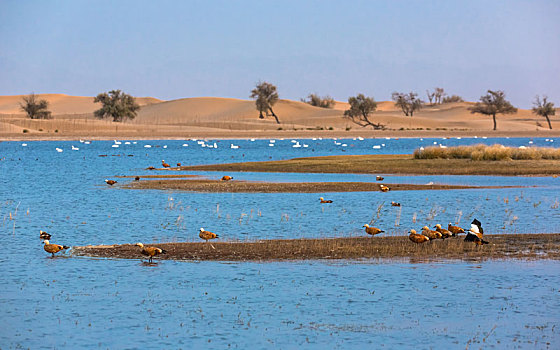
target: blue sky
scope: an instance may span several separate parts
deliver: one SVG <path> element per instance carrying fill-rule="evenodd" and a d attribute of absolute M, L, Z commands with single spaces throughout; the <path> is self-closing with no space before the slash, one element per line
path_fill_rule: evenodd
<path fill-rule="evenodd" d="M 389 100 L 393 91 L 416 91 L 426 99 L 424 90 L 437 86 L 470 100 L 477 100 L 488 89 L 502 89 L 516 106 L 528 108 L 536 94 L 546 94 L 560 106 L 560 1 L 201 1 L 34 1 L 0 0 L 0 95 L 35 93 L 61 93 L 92 96 L 111 89 L 121 89 L 136 96 L 152 96 L 164 99 L 204 96 L 248 98 L 250 91 L 258 80 L 268 81 L 278 86 L 280 97 L 297 100 L 313 92 L 343 100 L 359 92 L 380 100 Z"/>

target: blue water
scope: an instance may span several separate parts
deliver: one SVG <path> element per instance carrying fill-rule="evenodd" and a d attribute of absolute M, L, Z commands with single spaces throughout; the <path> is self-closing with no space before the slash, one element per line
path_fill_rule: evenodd
<path fill-rule="evenodd" d="M 155 348 L 381 348 L 481 348 L 559 348 L 560 298 L 559 261 L 457 262 L 427 263 L 376 261 L 237 263 L 163 261 L 149 267 L 136 260 L 74 258 L 70 252 L 52 259 L 44 252 L 38 234 L 41 229 L 53 234 L 52 242 L 71 245 L 198 240 L 197 232 L 200 227 L 219 233 L 224 240 L 248 240 L 268 238 L 323 237 L 364 235 L 361 227 L 372 219 L 390 235 L 404 235 L 411 228 L 458 221 L 465 227 L 476 216 L 488 233 L 558 232 L 560 228 L 560 180 L 551 177 L 389 176 L 385 182 L 530 186 L 514 189 L 288 194 L 203 193 L 125 190 L 105 185 L 103 180 L 118 175 L 155 174 L 144 169 L 151 165 L 158 166 L 163 158 L 169 163 L 202 164 L 342 154 L 409 153 L 418 147 L 438 143 L 450 146 L 476 143 L 556 147 L 556 143 L 540 139 L 468 139 L 435 139 L 297 140 L 302 147 L 294 149 L 292 139 L 277 140 L 272 148 L 267 140 L 206 140 L 213 148 L 203 147 L 195 141 L 150 140 L 113 147 L 114 141 L 95 141 L 88 145 L 77 141 L 27 142 L 0 142 L 0 233 L 9 247 L 0 258 L 5 284 L 0 292 L 3 326 L 0 330 L 0 349 L 23 348 L 140 348 L 152 340 Z M 374 175 L 234 173 L 236 179 L 267 181 L 375 181 Z M 318 205 L 319 195 L 335 201 L 331 206 Z M 222 173 L 200 172 L 204 176 L 219 178 Z M 390 201 L 401 202 L 401 209 L 389 206 Z"/>

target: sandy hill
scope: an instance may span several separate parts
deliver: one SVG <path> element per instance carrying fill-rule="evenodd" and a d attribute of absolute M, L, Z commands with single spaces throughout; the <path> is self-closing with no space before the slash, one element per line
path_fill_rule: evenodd
<path fill-rule="evenodd" d="M 40 99 L 46 99 L 49 103 L 49 109 L 54 115 L 61 114 L 81 114 L 92 113 L 97 109 L 99 109 L 99 104 L 93 103 L 94 97 L 76 96 L 72 96 L 64 94 L 37 94 L 36 96 Z M 21 114 L 20 103 L 25 95 L 15 95 L 11 96 L 0 96 L 0 114 Z M 135 99 L 140 106 L 161 102 L 161 100 L 151 97 L 140 97 Z"/>
<path fill-rule="evenodd" d="M 253 100 L 211 97 L 188 98 L 164 101 L 149 97 L 136 98 L 142 107 L 133 121 L 122 123 L 114 123 L 108 120 L 99 120 L 93 117 L 93 111 L 100 107 L 93 103 L 93 97 L 70 96 L 61 94 L 44 94 L 38 96 L 49 101 L 54 118 L 50 120 L 29 120 L 20 112 L 19 106 L 22 96 L 0 96 L 0 137 L 17 137 L 23 133 L 36 136 L 57 137 L 76 135 L 84 136 L 131 137 L 183 137 L 187 135 L 224 137 L 244 134 L 257 137 L 266 133 L 305 133 L 329 130 L 340 133 L 372 133 L 372 127 L 363 128 L 343 116 L 344 111 L 350 107 L 344 102 L 337 102 L 333 109 L 318 108 L 299 101 L 279 100 L 273 108 L 282 123 L 278 125 L 271 116 L 260 119 Z M 492 132 L 492 117 L 469 113 L 468 107 L 473 106 L 472 102 L 453 103 L 434 106 L 426 106 L 412 117 L 406 116 L 390 101 L 380 101 L 377 110 L 370 117 L 371 122 L 384 124 L 387 129 L 400 133 L 426 131 L 439 135 L 461 132 Z M 530 110 L 520 109 L 516 115 L 497 115 L 498 131 L 505 133 L 533 133 L 542 131 L 550 133 L 545 119 L 534 115 Z M 553 129 L 560 128 L 558 117 L 552 117 Z"/>

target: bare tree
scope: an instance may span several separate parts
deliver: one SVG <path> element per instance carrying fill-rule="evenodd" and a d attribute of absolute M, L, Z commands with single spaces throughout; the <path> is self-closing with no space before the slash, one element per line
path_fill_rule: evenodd
<path fill-rule="evenodd" d="M 392 99 L 395 103 L 395 106 L 399 107 L 406 116 L 413 116 L 414 112 L 422 108 L 423 101 L 418 98 L 418 94 L 413 92 L 408 93 L 392 92 Z"/>
<path fill-rule="evenodd" d="M 20 102 L 20 109 L 24 112 L 26 112 L 27 116 L 32 119 L 52 119 L 51 113 L 48 109 L 48 101 L 43 99 L 39 100 L 35 94 L 31 93 L 30 95 L 22 97 L 23 102 Z"/>
<path fill-rule="evenodd" d="M 264 120 L 264 115 L 269 116 L 268 112 L 270 111 L 271 114 L 275 119 L 278 124 L 281 124 L 278 118 L 272 109 L 272 106 L 278 101 L 279 97 L 276 86 L 273 85 L 267 82 L 259 82 L 256 86 L 251 92 L 250 97 L 256 100 L 256 107 L 259 112 L 259 118 Z"/>
<path fill-rule="evenodd" d="M 120 122 L 126 119 L 134 119 L 140 107 L 135 101 L 135 98 L 119 90 L 112 90 L 107 93 L 99 93 L 94 99 L 94 103 L 102 103 L 102 107 L 98 110 L 94 111 L 94 116 L 101 119 L 105 118 L 112 117 L 114 122 Z"/>
<path fill-rule="evenodd" d="M 435 93 L 435 104 L 440 104 L 442 103 L 442 99 L 446 94 L 443 88 L 440 88 L 436 87 L 435 90 L 434 95 Z"/>
<path fill-rule="evenodd" d="M 307 100 L 305 99 L 301 99 L 302 102 L 309 104 L 313 106 L 324 108 L 329 108 L 329 109 L 333 108 L 336 103 L 334 99 L 328 95 L 324 97 L 320 97 L 319 95 L 315 94 L 309 94 L 307 98 L 309 99 Z"/>
<path fill-rule="evenodd" d="M 433 100 L 435 96 L 435 92 L 432 93 L 428 90 L 426 90 L 427 95 L 429 100 L 430 105 L 432 105 L 432 100 Z"/>
<path fill-rule="evenodd" d="M 497 91 L 488 90 L 486 95 L 480 97 L 480 102 L 476 102 L 475 106 L 468 108 L 472 114 L 477 113 L 485 115 L 492 115 L 494 125 L 493 130 L 497 130 L 496 118 L 496 114 L 512 114 L 517 112 L 517 108 L 511 105 L 511 103 L 505 99 L 505 93 L 499 90 Z"/>
<path fill-rule="evenodd" d="M 385 126 L 379 123 L 376 124 L 369 119 L 369 115 L 376 110 L 377 104 L 372 97 L 367 97 L 362 94 L 358 94 L 357 96 L 348 98 L 348 103 L 350 104 L 350 108 L 344 112 L 344 117 L 348 118 L 353 122 L 363 127 L 371 126 L 375 129 L 384 129 Z"/>
<path fill-rule="evenodd" d="M 537 95 L 534 102 L 533 103 L 534 107 L 532 109 L 533 113 L 540 116 L 545 117 L 548 123 L 550 129 L 552 129 L 551 123 L 549 117 L 555 115 L 555 112 L 554 103 L 548 101 L 548 97 L 545 95 L 541 100 L 539 96 Z"/>

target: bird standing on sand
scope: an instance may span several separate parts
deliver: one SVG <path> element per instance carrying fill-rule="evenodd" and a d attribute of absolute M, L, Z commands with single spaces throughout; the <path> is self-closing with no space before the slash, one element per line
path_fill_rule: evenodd
<path fill-rule="evenodd" d="M 380 185 L 380 189 L 382 192 L 386 192 L 390 191 L 390 188 L 389 187 L 384 185 Z"/>
<path fill-rule="evenodd" d="M 221 181 L 229 181 L 233 179 L 233 177 L 226 175 L 224 175 L 221 179 Z"/>
<path fill-rule="evenodd" d="M 40 230 L 40 239 L 46 240 L 50 240 L 51 239 L 51 235 L 44 231 Z"/>
<path fill-rule="evenodd" d="M 208 240 L 219 238 L 220 237 L 216 234 L 212 232 L 208 231 L 206 231 L 202 228 L 200 228 L 200 230 L 199 237 L 207 242 L 208 242 Z"/>
<path fill-rule="evenodd" d="M 134 180 L 135 181 L 139 181 L 140 179 L 139 175 L 138 177 L 137 175 Z"/>
<path fill-rule="evenodd" d="M 374 227 L 370 227 L 368 223 L 361 227 L 365 227 L 365 232 L 368 234 L 373 236 L 377 234 L 385 232 L 386 231 L 381 230 L 378 228 Z"/>
<path fill-rule="evenodd" d="M 463 241 L 474 242 L 478 245 L 490 244 L 488 243 L 490 242 L 483 240 L 483 229 L 480 222 L 476 219 L 475 218 L 471 224 L 471 227 L 469 231 L 468 230 L 467 235 Z"/>
<path fill-rule="evenodd" d="M 324 198 L 322 197 L 318 198 L 320 199 L 320 203 L 333 203 L 333 201 L 331 200 L 324 200 Z"/>
<path fill-rule="evenodd" d="M 442 238 L 444 239 L 447 238 L 454 236 L 456 236 L 456 234 L 454 234 L 450 231 L 442 228 L 441 225 L 442 224 L 436 224 L 435 229 L 436 227 L 436 231 L 442 234 Z"/>
<path fill-rule="evenodd" d="M 54 244 L 50 244 L 50 243 L 48 240 L 44 240 L 44 250 L 47 252 L 52 254 L 52 257 L 56 256 L 54 254 L 63 250 L 70 248 L 69 246 L 66 246 Z"/>
<path fill-rule="evenodd" d="M 105 179 L 105 181 L 108 185 L 112 186 L 118 182 L 114 180 L 111 180 Z"/>
<path fill-rule="evenodd" d="M 417 243 L 417 244 L 426 242 L 430 240 L 430 238 L 422 234 L 418 234 L 415 230 L 411 229 L 410 232 L 409 238 L 412 242 Z"/>
<path fill-rule="evenodd" d="M 177 163 L 177 167 L 181 167 L 182 164 L 181 163 Z"/>
<path fill-rule="evenodd" d="M 441 233 L 437 231 L 431 230 L 426 226 L 425 226 L 423 227 L 422 228 L 422 234 L 426 236 L 432 240 L 436 239 L 440 239 L 442 238 L 442 234 Z"/>
<path fill-rule="evenodd" d="M 168 168 L 171 166 L 167 163 L 165 163 L 165 160 L 162 160 L 162 165 L 164 168 Z"/>
<path fill-rule="evenodd" d="M 166 254 L 168 252 L 160 248 L 150 246 L 146 247 L 141 243 L 136 243 L 135 246 L 142 248 L 141 253 L 141 254 L 149 257 L 149 262 L 152 263 L 152 258 L 155 256 L 162 254 Z"/>

